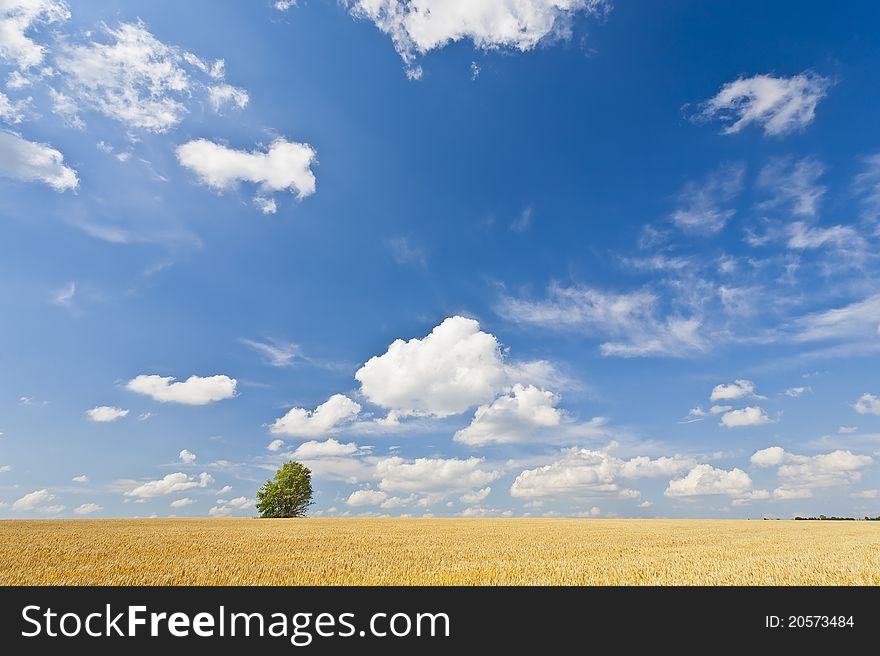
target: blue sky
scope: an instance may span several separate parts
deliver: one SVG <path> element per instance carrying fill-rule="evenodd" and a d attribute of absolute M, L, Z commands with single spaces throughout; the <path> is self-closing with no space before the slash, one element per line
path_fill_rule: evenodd
<path fill-rule="evenodd" d="M 880 43 L 871 31 L 880 10 L 866 2 L 830 9 L 817 3 L 675 2 L 382 0 L 273 2 L 80 2 L 8 0 L 0 8 L 0 517 L 249 516 L 257 488 L 284 459 L 297 458 L 314 469 L 315 515 L 790 517 L 796 514 L 880 515 L 880 382 L 876 374 L 880 341 L 880 134 L 878 130 Z"/>

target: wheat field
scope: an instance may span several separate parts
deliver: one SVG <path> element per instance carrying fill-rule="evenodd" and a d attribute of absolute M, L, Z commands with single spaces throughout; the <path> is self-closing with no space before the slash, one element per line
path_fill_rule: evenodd
<path fill-rule="evenodd" d="M 549 519 L 290 519 L 286 520 L 208 519 L 0 521 L 0 585 L 591 585 L 794 585 L 799 584 L 880 585 L 880 522 Z"/>

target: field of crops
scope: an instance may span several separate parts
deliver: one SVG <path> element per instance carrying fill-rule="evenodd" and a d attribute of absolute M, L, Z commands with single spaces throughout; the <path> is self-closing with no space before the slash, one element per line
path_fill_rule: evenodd
<path fill-rule="evenodd" d="M 880 522 L 504 519 L 315 519 L 293 520 L 221 519 L 0 521 L 0 584 L 280 585 L 317 584 L 531 585 L 684 584 L 880 584 Z"/>

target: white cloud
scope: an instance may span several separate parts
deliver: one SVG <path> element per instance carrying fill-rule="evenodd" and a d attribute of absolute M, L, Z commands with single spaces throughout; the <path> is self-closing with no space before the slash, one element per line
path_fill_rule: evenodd
<path fill-rule="evenodd" d="M 720 384 L 714 387 L 710 396 L 710 401 L 729 400 L 735 400 L 755 396 L 755 386 L 753 382 L 743 379 L 737 379 L 734 383 L 728 384 Z"/>
<path fill-rule="evenodd" d="M 862 161 L 864 165 L 863 171 L 856 176 L 854 182 L 855 189 L 859 196 L 864 212 L 864 216 L 871 221 L 876 221 L 880 216 L 880 152 L 866 157 Z"/>
<path fill-rule="evenodd" d="M 864 341 L 875 341 L 880 333 L 880 293 L 842 307 L 809 314 L 795 320 L 793 337 L 796 341 L 805 342 L 831 340 Z"/>
<path fill-rule="evenodd" d="M 50 502 L 56 497 L 46 489 L 42 489 L 24 495 L 12 504 L 12 509 L 20 511 L 23 510 L 32 510 L 41 504 Z"/>
<path fill-rule="evenodd" d="M 301 350 L 296 344 L 272 340 L 267 342 L 263 342 L 247 339 L 241 339 L 240 341 L 247 346 L 262 355 L 266 363 L 272 366 L 281 368 L 293 366 L 295 358 L 301 357 Z"/>
<path fill-rule="evenodd" d="M 412 237 L 404 236 L 397 236 L 389 239 L 387 242 L 392 254 L 394 261 L 401 266 L 417 266 L 423 268 L 427 268 L 427 256 L 425 250 L 413 241 Z"/>
<path fill-rule="evenodd" d="M 178 457 L 181 463 L 190 464 L 195 462 L 197 455 L 191 452 L 187 449 L 180 450 L 180 452 Z"/>
<path fill-rule="evenodd" d="M 742 190 L 745 171 L 743 164 L 726 164 L 722 165 L 715 171 L 707 175 L 701 181 L 689 181 L 678 195 L 677 207 L 670 216 L 673 223 L 681 229 L 690 232 L 711 234 L 719 232 L 734 215 L 735 211 L 730 205 Z"/>
<path fill-rule="evenodd" d="M 798 216 L 814 217 L 817 213 L 818 207 L 827 189 L 817 182 L 824 172 L 824 165 L 814 157 L 808 156 L 798 159 L 787 157 L 772 158 L 761 170 L 755 183 L 757 188 L 770 193 L 770 198 L 758 205 L 764 209 L 783 208 Z"/>
<path fill-rule="evenodd" d="M 758 75 L 748 78 L 743 77 L 724 85 L 718 94 L 704 103 L 701 116 L 706 119 L 718 118 L 727 124 L 722 133 L 735 134 L 751 123 L 761 124 L 766 135 L 779 136 L 805 128 L 813 121 L 817 104 L 825 95 L 831 84 L 829 79 L 809 72 L 789 77 L 775 77 L 768 75 Z"/>
<path fill-rule="evenodd" d="M 157 375 L 139 375 L 125 384 L 128 390 L 148 396 L 159 402 L 170 402 L 191 405 L 205 405 L 212 402 L 235 397 L 237 380 L 224 375 L 217 375 L 205 377 L 193 375 L 183 382 L 176 382 L 174 377 L 165 377 Z"/>
<path fill-rule="evenodd" d="M 216 517 L 225 517 L 230 515 L 235 511 L 245 510 L 256 506 L 255 501 L 243 496 L 229 500 L 218 499 L 215 506 L 209 509 L 209 516 Z"/>
<path fill-rule="evenodd" d="M 255 502 L 247 497 L 241 496 L 242 497 L 233 498 L 225 503 L 230 506 L 235 508 L 242 509 L 249 508 L 255 506 Z"/>
<path fill-rule="evenodd" d="M 70 18 L 70 12 L 65 1 L 60 0 L 3 0 L 0 4 L 0 58 L 22 70 L 38 65 L 43 61 L 46 49 L 27 34 L 42 25 L 65 21 Z"/>
<path fill-rule="evenodd" d="M 80 515 L 85 515 L 94 513 L 99 511 L 103 509 L 103 507 L 97 504 L 93 503 L 85 503 L 80 505 L 73 510 L 74 513 Z"/>
<path fill-rule="evenodd" d="M 267 450 L 274 452 L 279 451 L 285 444 L 284 440 L 280 439 L 276 439 L 272 441 L 267 445 Z"/>
<path fill-rule="evenodd" d="M 723 414 L 721 418 L 721 425 L 730 428 L 757 426 L 768 424 L 773 422 L 763 409 L 756 406 L 750 406 L 743 408 L 729 411 Z"/>
<path fill-rule="evenodd" d="M 76 189 L 79 183 L 76 171 L 65 165 L 62 153 L 48 145 L 29 141 L 13 133 L 0 131 L 0 176 L 26 182 L 43 182 L 59 192 Z"/>
<path fill-rule="evenodd" d="M 809 225 L 799 220 L 786 225 L 787 241 L 788 247 L 795 250 L 811 250 L 829 246 L 840 252 L 848 253 L 860 258 L 867 247 L 867 242 L 858 231 L 849 226 L 835 225 L 825 228 Z"/>
<path fill-rule="evenodd" d="M 71 479 L 73 482 L 80 483 L 88 483 L 90 479 L 87 475 L 80 475 L 76 476 Z"/>
<path fill-rule="evenodd" d="M 444 495 L 456 492 L 463 492 L 482 487 L 498 478 L 501 472 L 483 468 L 483 459 L 473 457 L 466 459 L 419 458 L 409 461 L 399 457 L 388 457 L 377 460 L 373 476 L 379 480 L 378 487 L 385 492 L 397 492 L 433 495 Z"/>
<path fill-rule="evenodd" d="M 474 46 L 484 50 L 508 48 L 525 52 L 533 49 L 542 41 L 569 35 L 571 21 L 576 14 L 596 15 L 603 14 L 609 5 L 603 0 L 470 0 L 466 2 L 442 0 L 352 0 L 350 12 L 353 16 L 371 21 L 384 33 L 390 36 L 395 48 L 406 64 L 408 76 L 412 78 L 421 77 L 421 68 L 414 63 L 418 56 L 443 47 L 449 43 L 467 39 L 473 42 Z"/>
<path fill-rule="evenodd" d="M 12 101 L 4 93 L 0 92 L 0 120 L 12 124 L 17 124 L 24 120 L 27 101 Z"/>
<path fill-rule="evenodd" d="M 383 355 L 371 357 L 355 374 L 364 395 L 370 402 L 388 409 L 398 415 L 427 415 L 442 417 L 458 414 L 476 405 L 490 402 L 505 384 L 507 376 L 503 364 L 499 345 L 494 335 L 481 331 L 477 321 L 458 316 L 446 319 L 422 339 L 414 338 L 406 342 L 400 339 L 394 341 Z"/>
<path fill-rule="evenodd" d="M 204 139 L 192 140 L 177 147 L 176 156 L 182 166 L 195 172 L 200 182 L 218 191 L 235 189 L 241 181 L 257 184 L 257 199 L 263 201 L 259 204 L 263 213 L 274 213 L 276 206 L 271 194 L 286 190 L 296 194 L 299 200 L 315 193 L 316 181 L 310 166 L 316 163 L 316 151 L 308 144 L 291 142 L 279 137 L 269 147 L 266 151 L 256 150 L 250 152 L 235 149 Z"/>
<path fill-rule="evenodd" d="M 694 467 L 682 478 L 670 480 L 664 495 L 671 497 L 685 497 L 719 495 L 733 496 L 737 497 L 747 495 L 751 492 L 752 481 L 748 474 L 739 468 L 735 468 L 729 471 L 713 467 L 707 464 L 699 464 Z"/>
<path fill-rule="evenodd" d="M 837 429 L 838 434 L 851 434 L 857 432 L 858 428 L 854 426 L 841 426 Z"/>
<path fill-rule="evenodd" d="M 773 491 L 773 497 L 779 499 L 805 498 L 811 496 L 812 489 L 846 485 L 859 481 L 862 474 L 860 470 L 872 464 L 874 460 L 869 456 L 857 455 L 847 450 L 837 450 L 829 453 L 812 456 L 807 456 L 789 453 L 781 447 L 776 446 L 757 451 L 750 457 L 753 465 L 764 468 L 778 467 L 777 473 L 781 482 L 780 487 Z"/>
<path fill-rule="evenodd" d="M 331 438 L 323 442 L 314 440 L 302 443 L 292 454 L 294 458 L 301 459 L 311 459 L 327 457 L 340 457 L 355 454 L 358 450 L 356 443 L 341 443 Z"/>
<path fill-rule="evenodd" d="M 215 112 L 219 112 L 227 103 L 239 109 L 243 109 L 249 103 L 249 95 L 243 89 L 237 88 L 231 85 L 225 83 L 223 84 L 209 86 L 207 90 L 210 103 Z"/>
<path fill-rule="evenodd" d="M 177 125 L 188 111 L 186 106 L 195 90 L 207 92 L 209 103 L 217 110 L 227 102 L 242 108 L 247 102 L 247 93 L 222 82 L 224 64 L 221 59 L 209 65 L 194 55 L 162 42 L 149 32 L 142 22 L 121 24 L 115 29 L 105 25 L 100 33 L 105 41 L 92 40 L 77 44 L 63 42 L 56 60 L 66 92 L 65 113 L 69 121 L 78 105 L 88 107 L 131 128 L 161 133 Z M 192 75 L 203 74 L 210 82 L 201 82 Z"/>
<path fill-rule="evenodd" d="M 55 515 L 60 513 L 65 510 L 65 506 L 60 504 L 54 504 L 56 505 L 44 506 L 37 508 L 37 511 L 41 513 Z"/>
<path fill-rule="evenodd" d="M 185 497 L 180 499 L 175 500 L 170 503 L 170 507 L 175 508 L 180 508 L 185 507 L 194 503 L 192 499 Z"/>
<path fill-rule="evenodd" d="M 789 388 L 785 391 L 785 395 L 790 396 L 788 397 L 796 398 L 801 396 L 812 391 L 809 386 L 798 386 Z"/>
<path fill-rule="evenodd" d="M 511 321 L 557 330 L 574 330 L 610 337 L 615 341 L 606 341 L 599 346 L 602 355 L 624 357 L 663 356 L 683 356 L 707 349 L 707 345 L 700 331 L 701 323 L 700 319 L 672 314 L 662 318 L 658 309 L 659 299 L 652 293 L 643 291 L 626 294 L 609 294 L 584 286 L 563 287 L 555 285 L 550 288 L 548 299 L 536 301 L 506 297 L 497 309 L 500 315 Z"/>
<path fill-rule="evenodd" d="M 552 497 L 563 495 L 582 497 L 610 495 L 632 498 L 639 496 L 638 491 L 620 486 L 621 479 L 634 479 L 648 477 L 669 476 L 693 466 L 695 462 L 690 458 L 677 456 L 652 459 L 642 456 L 626 460 L 611 455 L 605 451 L 571 448 L 563 451 L 563 457 L 549 464 L 521 472 L 510 487 L 511 496 L 519 498 Z"/>
<path fill-rule="evenodd" d="M 752 455 L 750 460 L 752 464 L 761 467 L 767 467 L 778 466 L 784 462 L 787 454 L 782 447 L 775 446 L 763 449 L 756 452 Z"/>
<path fill-rule="evenodd" d="M 204 472 L 197 477 L 191 477 L 181 472 L 165 475 L 162 479 L 147 482 L 136 486 L 124 493 L 125 496 L 144 498 L 149 498 L 161 496 L 196 488 L 204 488 L 213 483 L 213 477 Z"/>
<path fill-rule="evenodd" d="M 98 406 L 89 410 L 85 413 L 93 422 L 104 423 L 113 422 L 129 414 L 129 410 L 110 406 Z"/>
<path fill-rule="evenodd" d="M 487 487 L 463 494 L 460 498 L 460 502 L 470 505 L 482 502 L 491 492 L 491 487 Z"/>
<path fill-rule="evenodd" d="M 217 497 L 218 496 L 226 494 L 232 491 L 233 487 L 229 485 L 225 485 L 216 492 Z"/>
<path fill-rule="evenodd" d="M 8 465 L 2 465 L 4 466 L 0 466 L 0 473 L 6 473 L 10 471 L 12 471 L 12 466 Z"/>
<path fill-rule="evenodd" d="M 875 499 L 880 498 L 880 490 L 874 489 L 870 489 L 864 490 L 849 495 L 854 498 L 867 499 Z"/>
<path fill-rule="evenodd" d="M 472 421 L 467 427 L 456 432 L 453 440 L 472 446 L 477 446 L 493 443 L 500 444 L 522 442 L 526 441 L 538 431 L 559 426 L 564 414 L 555 407 L 559 399 L 557 395 L 531 385 L 527 386 L 515 384 L 510 393 L 496 398 L 492 403 L 478 407 Z"/>
<path fill-rule="evenodd" d="M 76 293 L 76 283 L 72 281 L 54 294 L 53 301 L 56 304 L 69 309 L 73 307 L 73 300 Z"/>
<path fill-rule="evenodd" d="M 855 411 L 859 414 L 865 415 L 868 414 L 880 415 L 880 398 L 874 395 L 866 393 L 861 395 L 854 405 Z"/>
<path fill-rule="evenodd" d="M 354 507 L 371 506 L 377 506 L 384 502 L 389 497 L 386 493 L 376 490 L 365 489 L 352 492 L 345 502 L 348 506 Z"/>
<path fill-rule="evenodd" d="M 322 404 L 318 405 L 314 411 L 296 407 L 291 409 L 282 417 L 277 419 L 269 429 L 274 434 L 281 434 L 300 437 L 317 437 L 337 430 L 344 425 L 354 420 L 361 410 L 361 406 L 343 394 L 335 394 Z"/>

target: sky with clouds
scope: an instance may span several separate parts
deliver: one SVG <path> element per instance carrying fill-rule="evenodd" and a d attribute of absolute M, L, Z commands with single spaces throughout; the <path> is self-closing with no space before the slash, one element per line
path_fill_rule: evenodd
<path fill-rule="evenodd" d="M 0 517 L 253 516 L 255 492 L 281 462 L 295 458 L 313 470 L 316 516 L 773 517 L 880 514 L 880 150 L 877 24 L 880 8 L 868 2 L 832 7 L 799 3 L 578 0 L 373 0 L 147 1 L 0 0 Z"/>

